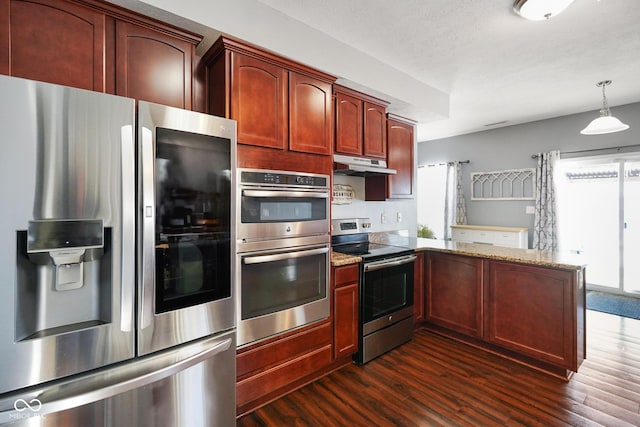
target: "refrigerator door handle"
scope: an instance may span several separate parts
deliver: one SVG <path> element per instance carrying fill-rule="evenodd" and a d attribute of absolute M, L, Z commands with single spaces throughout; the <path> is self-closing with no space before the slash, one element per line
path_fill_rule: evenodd
<path fill-rule="evenodd" d="M 163 368 L 130 378 L 125 377 L 122 381 L 102 386 L 98 386 L 101 382 L 99 377 L 109 377 L 110 371 L 92 376 L 89 380 L 94 386 L 85 391 L 74 394 L 66 391 L 64 387 L 59 388 L 60 392 L 42 393 L 35 392 L 24 395 L 20 398 L 15 400 L 11 409 L 0 412 L 0 425 L 14 420 L 16 413 L 26 409 L 25 404 L 41 417 L 53 413 L 63 411 L 110 398 L 115 396 L 150 384 L 174 375 L 213 357 L 218 354 L 230 349 L 233 339 L 228 338 L 204 350 Z"/>
<path fill-rule="evenodd" d="M 142 208 L 141 216 L 142 230 L 142 257 L 140 317 L 140 325 L 141 329 L 146 329 L 151 325 L 153 317 L 153 293 L 155 281 L 154 260 L 155 255 L 154 251 L 155 245 L 155 206 L 154 183 L 154 170 L 155 162 L 154 158 L 153 135 L 151 130 L 145 127 L 141 127 L 141 152 Z"/>
<path fill-rule="evenodd" d="M 133 126 L 128 125 L 121 127 L 122 185 L 122 222 L 121 251 L 122 255 L 121 272 L 121 299 L 120 310 L 121 314 L 120 329 L 124 332 L 129 332 L 133 330 L 134 291 L 135 235 L 135 151 L 133 136 Z"/>

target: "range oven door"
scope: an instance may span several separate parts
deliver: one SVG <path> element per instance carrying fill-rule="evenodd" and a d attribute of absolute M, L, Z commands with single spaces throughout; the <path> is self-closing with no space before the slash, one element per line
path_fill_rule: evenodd
<path fill-rule="evenodd" d="M 263 248 L 246 252 L 239 249 L 237 265 L 240 291 L 238 307 L 239 318 L 238 327 L 238 346 L 243 345 L 298 327 L 320 320 L 328 318 L 330 309 L 329 295 L 330 247 L 329 236 L 317 236 L 309 238 L 288 239 L 272 242 L 262 242 L 248 245 Z"/>
<path fill-rule="evenodd" d="M 235 179 L 235 121 L 140 101 L 138 110 L 139 136 L 139 194 L 140 202 L 138 222 L 139 231 L 138 330 L 138 354 L 143 355 L 227 330 L 235 327 L 234 277 L 235 246 L 231 238 L 234 227 Z"/>
<path fill-rule="evenodd" d="M 408 313 L 413 314 L 413 286 L 415 254 L 378 261 L 363 263 L 363 277 L 361 285 L 361 307 L 362 321 L 364 325 L 364 334 L 370 333 L 391 323 L 402 314 Z"/>

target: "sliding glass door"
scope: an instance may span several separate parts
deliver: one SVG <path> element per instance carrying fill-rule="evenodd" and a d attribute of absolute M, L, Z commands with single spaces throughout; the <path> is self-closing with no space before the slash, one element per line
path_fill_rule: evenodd
<path fill-rule="evenodd" d="M 625 292 L 640 294 L 640 162 L 624 162 L 623 200 L 624 202 L 624 214 L 623 233 L 624 251 L 623 288 Z"/>
<path fill-rule="evenodd" d="M 587 265 L 587 282 L 589 288 L 616 293 L 630 293 L 640 295 L 640 163 L 631 159 L 619 158 L 590 158 L 561 160 L 558 179 L 559 231 L 562 250 L 579 253 Z"/>

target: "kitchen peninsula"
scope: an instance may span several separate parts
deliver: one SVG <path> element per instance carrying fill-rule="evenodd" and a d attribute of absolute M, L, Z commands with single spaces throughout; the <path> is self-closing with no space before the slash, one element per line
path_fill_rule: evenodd
<path fill-rule="evenodd" d="M 484 349 L 567 380 L 577 370 L 585 357 L 585 268 L 578 258 L 553 252 L 419 238 L 415 240 L 415 251 L 424 253 L 424 276 L 422 282 L 424 293 L 424 326 L 433 331 Z"/>

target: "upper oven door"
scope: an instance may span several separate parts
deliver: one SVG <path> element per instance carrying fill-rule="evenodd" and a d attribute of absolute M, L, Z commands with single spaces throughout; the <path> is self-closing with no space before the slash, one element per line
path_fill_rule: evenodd
<path fill-rule="evenodd" d="M 277 238 L 323 234 L 329 234 L 329 219 L 330 199 L 328 189 L 274 188 L 251 186 L 241 186 L 240 193 L 238 232 L 238 238 L 245 241 L 277 239 Z"/>

